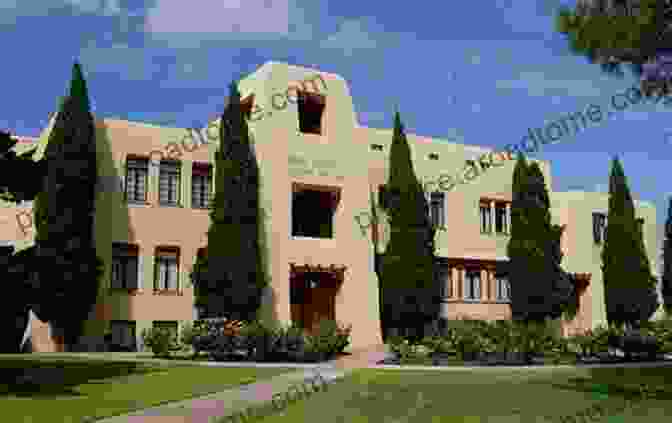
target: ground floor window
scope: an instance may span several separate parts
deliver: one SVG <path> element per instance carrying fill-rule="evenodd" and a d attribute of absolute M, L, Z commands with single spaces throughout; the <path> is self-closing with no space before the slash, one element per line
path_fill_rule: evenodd
<path fill-rule="evenodd" d="M 496 295 L 497 301 L 510 301 L 510 288 L 508 278 L 504 275 L 498 274 L 495 276 L 496 286 Z"/>
<path fill-rule="evenodd" d="M 110 350 L 115 351 L 137 351 L 136 326 L 136 321 L 129 321 L 113 320 L 111 323 Z"/>
<path fill-rule="evenodd" d="M 480 275 L 480 270 L 473 269 L 475 270 L 467 270 L 465 275 L 464 282 L 464 299 L 469 300 L 478 300 L 481 298 L 480 289 L 481 278 Z"/>

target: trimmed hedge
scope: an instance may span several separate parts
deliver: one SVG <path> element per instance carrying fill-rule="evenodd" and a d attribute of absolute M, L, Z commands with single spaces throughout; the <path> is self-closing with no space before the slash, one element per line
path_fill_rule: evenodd
<path fill-rule="evenodd" d="M 239 360 L 283 362 L 313 362 L 327 360 L 342 352 L 350 343 L 351 327 L 345 327 L 332 320 L 321 320 L 310 333 L 306 333 L 300 328 L 294 325 L 277 328 L 259 321 L 245 323 L 223 319 L 195 320 L 192 326 L 185 325 L 181 341 L 194 349 L 194 358 L 201 352 L 207 352 L 213 360 Z"/>

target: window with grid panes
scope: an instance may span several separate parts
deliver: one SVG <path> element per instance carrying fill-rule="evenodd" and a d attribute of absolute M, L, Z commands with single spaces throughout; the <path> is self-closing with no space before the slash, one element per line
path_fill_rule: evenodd
<path fill-rule="evenodd" d="M 154 290 L 178 290 L 178 278 L 179 250 L 175 248 L 157 248 L 155 259 L 155 267 Z"/>
<path fill-rule="evenodd" d="M 453 284 L 451 270 L 449 267 L 444 267 L 441 270 L 442 279 L 441 277 L 442 287 L 442 298 L 452 298 L 453 294 Z"/>
<path fill-rule="evenodd" d="M 128 349 L 135 349 L 137 345 L 136 334 L 136 322 L 134 321 L 113 320 L 111 322 L 111 345 L 118 347 L 124 347 Z"/>
<path fill-rule="evenodd" d="M 179 201 L 180 185 L 180 163 L 173 161 L 160 161 L 159 182 L 159 203 L 162 205 L 178 205 Z"/>
<path fill-rule="evenodd" d="M 148 159 L 127 159 L 126 167 L 125 188 L 125 195 L 128 202 L 138 203 L 142 203 L 146 202 L 146 194 L 148 170 Z"/>
<path fill-rule="evenodd" d="M 598 244 L 602 243 L 604 239 L 604 235 L 607 223 L 607 216 L 603 213 L 596 213 L 598 212 L 592 214 L 593 218 L 593 232 L 594 242 Z"/>
<path fill-rule="evenodd" d="M 465 275 L 464 282 L 464 298 L 470 300 L 477 300 L 481 298 L 480 290 L 481 276 L 479 270 L 467 270 Z"/>
<path fill-rule="evenodd" d="M 192 208 L 209 208 L 211 198 L 212 174 L 210 165 L 194 165 L 192 176 Z"/>
<path fill-rule="evenodd" d="M 132 244 L 114 243 L 112 249 L 112 266 L 111 289 L 138 289 L 138 247 Z"/>
<path fill-rule="evenodd" d="M 496 284 L 496 299 L 499 301 L 506 301 L 510 300 L 510 294 L 509 283 L 508 279 L 506 275 L 498 274 L 495 276 Z"/>
<path fill-rule="evenodd" d="M 481 233 L 488 234 L 492 232 L 492 219 L 490 207 L 488 203 L 481 202 L 479 208 L 480 213 Z"/>
<path fill-rule="evenodd" d="M 433 226 L 441 228 L 445 227 L 445 196 L 443 192 L 432 192 L 430 195 L 430 215 L 431 221 Z"/>
<path fill-rule="evenodd" d="M 507 216 L 506 203 L 496 203 L 495 208 L 495 230 L 497 233 L 504 234 L 508 233 L 507 222 Z"/>

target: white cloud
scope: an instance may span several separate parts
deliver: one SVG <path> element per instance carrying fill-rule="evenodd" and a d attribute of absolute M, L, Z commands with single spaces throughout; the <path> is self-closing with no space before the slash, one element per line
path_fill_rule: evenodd
<path fill-rule="evenodd" d="M 577 97 L 593 97 L 600 96 L 602 92 L 599 88 L 595 87 L 594 82 L 589 80 L 573 80 L 553 79 L 549 78 L 542 72 L 521 72 L 519 79 L 511 80 L 498 80 L 496 83 L 496 88 L 513 90 L 515 89 L 526 90 L 530 96 L 537 97 L 547 97 L 552 94 L 547 91 L 562 91 L 566 96 Z"/>
<path fill-rule="evenodd" d="M 156 5 L 148 11 L 146 26 L 147 32 L 160 33 L 274 33 L 286 34 L 290 33 L 289 22 L 289 0 L 193 0 L 187 2 L 180 0 L 157 0 Z"/>
<path fill-rule="evenodd" d="M 374 49 L 378 46 L 376 42 L 372 37 L 372 33 L 367 30 L 363 20 L 346 20 L 341 23 L 337 32 L 332 34 L 320 42 L 320 47 L 330 49 L 335 49 L 342 50 L 345 56 L 352 56 L 355 50 L 364 49 Z"/>
<path fill-rule="evenodd" d="M 119 0 L 65 0 L 65 2 L 85 13 L 94 14 L 100 14 L 108 16 L 112 16 L 121 14 L 122 10 L 119 4 Z"/>

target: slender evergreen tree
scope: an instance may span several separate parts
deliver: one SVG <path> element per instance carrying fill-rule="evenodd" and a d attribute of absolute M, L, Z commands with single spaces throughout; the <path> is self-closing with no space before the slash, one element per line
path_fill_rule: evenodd
<path fill-rule="evenodd" d="M 519 153 L 514 170 L 512 180 L 511 233 L 510 239 L 507 245 L 507 255 L 509 259 L 508 272 L 510 303 L 513 320 L 523 320 L 527 315 L 527 307 L 531 281 L 528 275 L 526 266 L 531 235 L 529 233 L 529 219 L 525 213 L 529 206 L 526 194 L 527 190 L 528 168 L 526 161 L 523 155 Z"/>
<path fill-rule="evenodd" d="M 610 324 L 636 326 L 650 318 L 658 307 L 655 277 L 651 274 L 649 261 L 644 248 L 643 235 L 637 228 L 634 203 L 629 190 L 626 177 L 619 160 L 616 156 L 612 162 L 609 192 L 609 206 L 604 246 L 602 252 L 602 267 L 607 318 Z"/>
<path fill-rule="evenodd" d="M 264 288 L 268 283 L 262 249 L 265 245 L 262 214 L 260 206 L 259 167 L 240 102 L 240 95 L 236 83 L 231 83 L 230 88 L 229 104 L 221 117 L 220 134 L 220 145 L 215 157 L 215 194 L 210 214 L 211 223 L 208 233 L 207 253 L 198 259 L 192 276 L 196 290 L 196 305 L 202 308 L 206 317 L 223 317 L 251 321 L 257 317 Z"/>
<path fill-rule="evenodd" d="M 381 265 L 382 314 L 385 327 L 414 328 L 418 336 L 422 334 L 424 325 L 438 318 L 440 306 L 438 281 L 436 277 L 434 236 L 435 232 L 429 217 L 427 201 L 421 185 L 415 174 L 412 163 L 410 150 L 398 112 L 396 112 L 393 137 L 390 155 L 389 176 L 387 187 L 389 195 L 390 237 Z"/>
<path fill-rule="evenodd" d="M 76 344 L 82 334 L 84 322 L 88 319 L 97 299 L 103 263 L 96 254 L 94 221 L 97 178 L 96 146 L 94 121 L 90 111 L 87 87 L 79 63 L 74 63 L 69 93 L 58 114 L 45 151 L 46 167 L 42 190 L 37 196 L 34 210 L 36 229 L 36 254 L 39 289 L 39 297 L 33 309 L 40 320 L 49 322 L 56 333 L 60 332 L 67 347 L 71 348 Z"/>
<path fill-rule="evenodd" d="M 511 289 L 511 302 L 512 316 L 518 320 L 542 322 L 547 318 L 556 319 L 565 311 L 570 309 L 573 299 L 574 290 L 570 275 L 561 268 L 562 255 L 560 243 L 564 227 L 551 224 L 550 201 L 543 175 L 537 163 L 528 164 L 523 156 L 519 154 L 513 177 L 513 193 L 511 238 L 507 247 L 507 253 L 509 257 L 509 278 Z"/>
<path fill-rule="evenodd" d="M 31 308 L 31 302 L 35 300 L 36 295 L 31 288 L 31 273 L 38 267 L 27 258 L 34 253 L 34 246 L 19 252 L 15 252 L 13 247 L 2 247 L 0 254 L 0 277 L 7 293 L 0 300 L 0 325 L 6 335 L 0 345 L 0 353 L 20 353 L 20 343 L 29 322 L 29 312 Z M 17 141 L 11 138 L 11 134 L 0 130 L 0 200 L 15 204 L 34 199 L 41 187 L 44 160 L 34 162 L 33 157 L 37 147 L 18 155 L 14 151 Z"/>
<path fill-rule="evenodd" d="M 668 314 L 672 312 L 672 198 L 669 198 L 668 214 L 665 226 L 665 239 L 663 249 L 663 263 L 664 263 L 662 279 L 662 295 L 664 302 L 665 309 Z"/>

